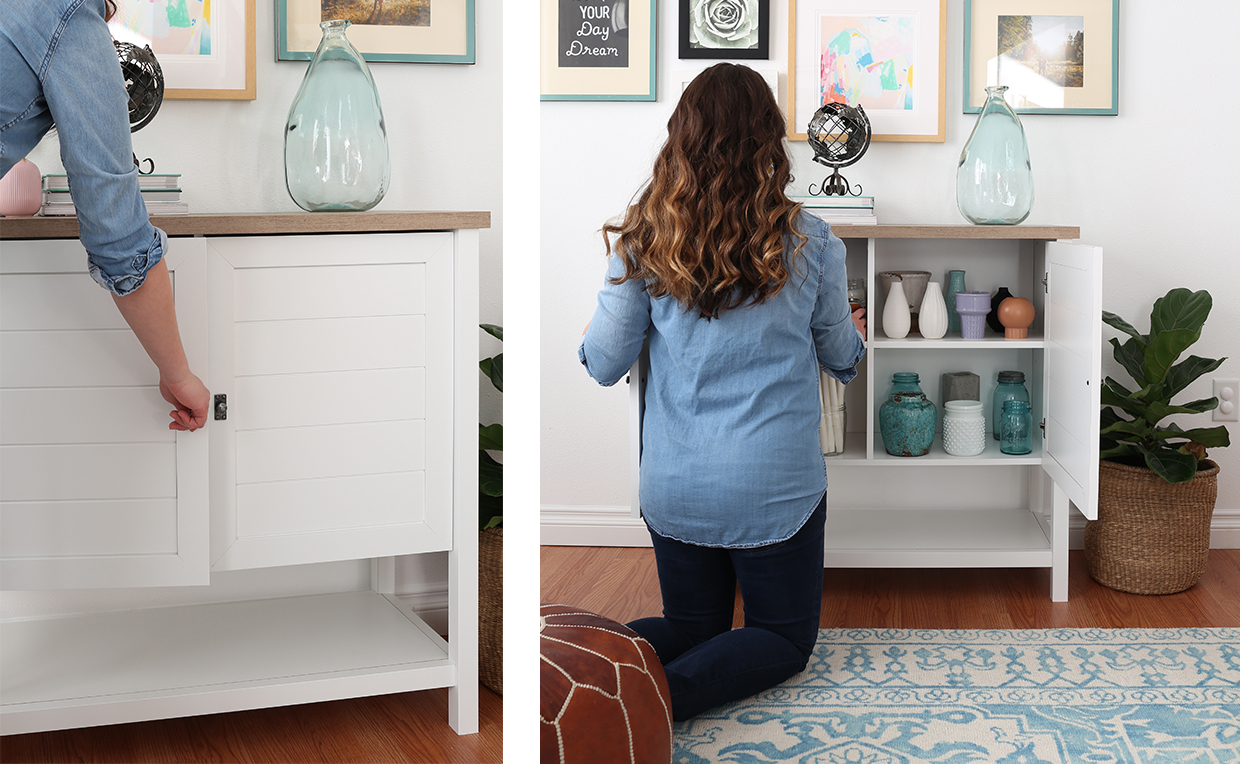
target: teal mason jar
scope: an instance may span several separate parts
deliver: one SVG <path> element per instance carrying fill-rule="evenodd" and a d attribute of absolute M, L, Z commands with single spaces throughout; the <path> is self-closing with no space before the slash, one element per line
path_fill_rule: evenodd
<path fill-rule="evenodd" d="M 892 455 L 913 457 L 927 454 L 933 441 L 937 425 L 937 411 L 935 405 L 929 401 L 920 387 L 918 373 L 901 372 L 893 375 L 891 392 L 887 401 L 882 404 L 879 411 L 880 432 L 887 452 Z"/>
<path fill-rule="evenodd" d="M 995 440 L 1000 440 L 1001 432 L 1001 422 L 1004 403 L 1008 400 L 1017 400 L 1029 403 L 1029 393 L 1024 383 L 1025 379 L 1024 373 L 1020 371 L 999 371 L 997 379 L 998 383 L 993 395 L 992 417 L 993 427 L 993 436 Z"/>
<path fill-rule="evenodd" d="M 1001 420 L 1000 450 L 1003 454 L 1016 455 L 1029 454 L 1032 450 L 1032 419 L 1028 402 L 1016 400 L 1007 400 L 1003 405 Z"/>

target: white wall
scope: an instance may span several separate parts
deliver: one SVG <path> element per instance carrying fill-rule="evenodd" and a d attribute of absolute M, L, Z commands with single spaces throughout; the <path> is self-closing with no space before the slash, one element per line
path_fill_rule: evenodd
<path fill-rule="evenodd" d="M 1229 68 L 1231 41 L 1240 22 L 1240 4 L 1218 0 L 1185 0 L 1170 11 L 1160 3 L 1122 3 L 1120 15 L 1120 116 L 1024 116 L 1035 180 L 1036 202 L 1027 224 L 1079 225 L 1083 242 L 1104 248 L 1103 307 L 1145 328 L 1152 302 L 1174 286 L 1210 290 L 1215 305 L 1194 355 L 1230 358 L 1213 376 L 1240 377 L 1240 268 L 1236 261 L 1234 196 L 1240 168 L 1240 102 L 1223 94 L 1211 72 Z M 616 518 L 629 507 L 628 409 L 625 385 L 603 390 L 587 377 L 575 357 L 581 331 L 591 316 L 605 267 L 600 224 L 622 211 L 646 178 L 679 93 L 682 73 L 714 64 L 676 59 L 677 2 L 664 1 L 659 10 L 659 101 L 655 103 L 546 102 L 541 105 L 542 169 L 541 497 L 544 528 L 554 516 Z M 945 144 L 873 143 L 864 158 L 844 172 L 875 198 L 882 223 L 964 224 L 954 202 L 955 165 L 977 117 L 962 113 L 963 2 L 948 3 L 947 64 L 947 134 Z M 1240 539 L 1240 429 L 1232 424 L 1233 447 L 1210 452 L 1221 465 L 1216 521 Z M 740 62 L 779 69 L 781 103 L 787 95 L 787 1 L 771 2 L 771 59 L 766 62 Z M 804 142 L 790 143 L 797 188 L 826 175 Z M 1168 26 L 1192 18 L 1191 41 L 1168 44 Z M 1188 389 L 1184 401 L 1212 395 L 1209 376 Z M 1127 380 L 1107 347 L 1103 374 Z M 640 541 L 641 534 L 624 534 L 623 523 L 598 520 L 616 534 Z M 1209 427 L 1208 414 L 1191 421 Z M 1169 54 L 1171 47 L 1192 53 Z"/>
<path fill-rule="evenodd" d="M 491 228 L 480 232 L 480 322 L 503 324 L 501 159 L 499 133 L 502 75 L 502 4 L 497 0 L 476 0 L 476 65 L 370 64 L 380 94 L 388 133 L 392 173 L 390 189 L 375 210 L 490 210 Z M 257 99 L 253 101 L 165 101 L 152 123 L 132 136 L 137 155 L 154 158 L 157 172 L 181 172 L 184 197 L 193 213 L 300 212 L 285 191 L 282 136 L 289 109 L 309 62 L 275 62 L 274 0 L 258 0 L 256 16 Z M 348 590 L 368 586 L 369 567 L 358 562 L 218 575 L 210 591 L 200 588 L 91 592 L 5 593 L 0 596 L 0 612 L 4 617 L 221 599 L 248 598 L 306 591 Z M 398 592 L 446 601 L 447 571 L 446 554 L 409 559 L 399 570 Z M 63 172 L 56 138 L 50 135 L 28 156 L 44 174 Z M 502 421 L 502 398 L 479 373 L 482 422 Z M 479 330 L 480 358 L 503 350 L 500 343 Z"/>

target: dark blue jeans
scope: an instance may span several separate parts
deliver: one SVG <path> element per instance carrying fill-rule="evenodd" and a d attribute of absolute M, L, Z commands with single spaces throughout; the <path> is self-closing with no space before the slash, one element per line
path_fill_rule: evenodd
<path fill-rule="evenodd" d="M 825 497 L 802 528 L 786 542 L 750 549 L 727 549 L 695 546 L 652 533 L 663 604 L 663 618 L 643 618 L 627 625 L 653 645 L 664 668 L 671 693 L 673 719 L 681 722 L 718 705 L 750 696 L 776 685 L 804 669 L 813 650 L 819 626 L 823 582 Z M 736 586 L 739 582 L 744 608 L 744 628 L 731 629 Z"/>

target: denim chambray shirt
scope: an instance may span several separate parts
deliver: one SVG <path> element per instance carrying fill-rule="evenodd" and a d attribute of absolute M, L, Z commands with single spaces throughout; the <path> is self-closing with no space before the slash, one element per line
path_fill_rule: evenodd
<path fill-rule="evenodd" d="M 698 545 L 735 548 L 760 546 L 787 540 L 805 523 L 826 491 L 825 463 L 820 444 L 821 403 L 818 368 L 845 383 L 856 375 L 855 368 L 866 348 L 851 320 L 846 290 L 845 247 L 822 220 L 802 211 L 795 227 L 809 238 L 794 262 L 788 248 L 792 275 L 777 296 L 760 305 L 735 308 L 710 321 L 687 314 L 672 297 L 650 298 L 642 282 L 606 283 L 598 295 L 598 306 L 579 349 L 579 358 L 593 378 L 607 387 L 619 381 L 637 358 L 645 338 L 649 337 L 650 366 L 647 380 L 639 501 L 645 521 L 659 535 Z M 608 276 L 623 275 L 623 263 L 613 255 Z"/>
<path fill-rule="evenodd" d="M 151 225 L 139 188 L 137 169 L 133 162 L 126 87 L 113 43 L 104 19 L 104 0 L 0 0 L 0 171 L 0 177 L 34 148 L 55 121 L 58 130 L 61 154 L 78 216 L 80 240 L 87 253 L 90 276 L 113 294 L 124 296 L 141 286 L 148 270 L 161 260 L 167 247 L 167 235 Z"/>

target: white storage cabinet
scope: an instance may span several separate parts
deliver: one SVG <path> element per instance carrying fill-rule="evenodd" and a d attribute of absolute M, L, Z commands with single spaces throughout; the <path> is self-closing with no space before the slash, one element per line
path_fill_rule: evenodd
<path fill-rule="evenodd" d="M 865 276 L 868 292 L 868 349 L 857 376 L 846 388 L 847 425 L 845 454 L 827 458 L 828 496 L 825 567 L 1032 567 L 1049 568 L 1052 601 L 1066 601 L 1069 503 L 1090 519 L 1096 518 L 1101 367 L 1101 248 L 1077 243 L 1079 228 L 1060 226 L 879 226 L 837 226 L 834 231 L 847 244 L 849 276 Z M 1009 340 L 987 328 L 985 338 L 965 341 L 957 332 L 935 341 L 912 335 L 900 340 L 887 339 L 881 328 L 884 297 L 877 272 L 888 270 L 925 270 L 945 286 L 948 270 L 964 269 L 967 289 L 994 292 L 1002 285 L 1033 302 L 1037 314 L 1027 339 Z M 993 425 L 992 398 L 999 370 L 1024 371 L 1035 429 L 1033 453 L 1021 457 L 1002 454 L 993 438 L 978 457 L 955 457 L 942 450 L 941 374 L 967 370 L 978 374 L 988 429 Z M 919 457 L 894 457 L 885 452 L 877 415 L 889 392 L 893 373 L 917 372 L 923 390 L 938 409 L 939 431 L 929 454 Z M 638 361 L 630 390 L 633 514 L 637 516 L 644 361 Z"/>
<path fill-rule="evenodd" d="M 371 560 L 371 591 L 0 621 L 0 728 L 5 734 L 189 715 L 449 686 L 449 722 L 461 734 L 477 731 L 477 228 L 488 225 L 487 213 L 372 213 L 340 216 L 196 216 L 158 221 L 173 237 L 168 257 L 181 333 L 191 366 L 206 382 L 216 402 L 213 419 L 197 433 L 171 432 L 155 369 L 109 298 L 85 273 L 85 253 L 62 221 L 5 221 L 0 277 L 0 583 L 6 590 L 209 585 L 211 572 L 345 560 Z M 395 596 L 396 555 L 449 552 L 449 641 L 444 640 Z M 325 230 L 299 235 L 312 222 Z"/>

